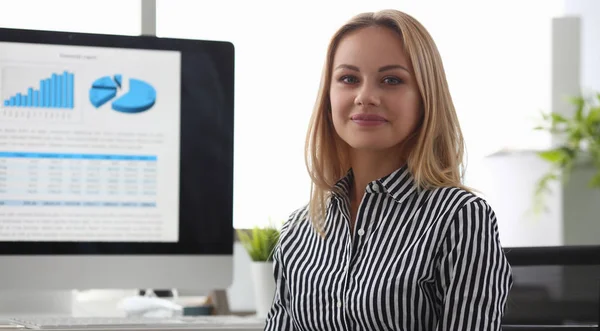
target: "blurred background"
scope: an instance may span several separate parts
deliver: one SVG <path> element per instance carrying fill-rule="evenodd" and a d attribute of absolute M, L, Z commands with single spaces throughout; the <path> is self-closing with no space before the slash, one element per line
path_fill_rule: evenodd
<path fill-rule="evenodd" d="M 548 166 L 534 152 L 552 147 L 552 137 L 548 132 L 532 130 L 539 124 L 542 112 L 571 112 L 563 99 L 576 93 L 592 93 L 600 90 L 600 3 L 594 0 L 460 1 L 399 1 L 395 0 L 302 2 L 224 0 L 220 1 L 156 0 L 156 34 L 160 37 L 170 37 L 232 41 L 236 49 L 236 87 L 234 227 L 245 228 L 284 220 L 290 212 L 308 201 L 309 185 L 303 157 L 305 133 L 317 90 L 327 44 L 334 31 L 350 17 L 360 12 L 391 8 L 405 11 L 420 20 L 431 32 L 442 55 L 450 87 L 466 139 L 468 156 L 465 182 L 487 198 L 497 212 L 503 241 L 507 245 L 559 245 L 565 243 L 564 222 L 581 222 L 576 219 L 564 219 L 563 188 L 554 182 L 553 194 L 546 199 L 547 211 L 531 213 L 536 182 Z M 132 35 L 141 34 L 140 0 L 79 1 L 75 0 L 1 0 L 0 5 L 0 27 Z M 583 187 L 573 189 L 577 196 L 586 196 L 595 192 Z M 581 238 L 580 243 L 588 243 L 590 238 Z"/>
<path fill-rule="evenodd" d="M 316 96 L 327 45 L 333 32 L 352 16 L 361 12 L 392 8 L 407 12 L 422 22 L 434 37 L 442 56 L 449 84 L 467 144 L 467 169 L 465 182 L 488 200 L 497 214 L 502 243 L 505 247 L 600 245 L 600 188 L 590 188 L 589 183 L 600 167 L 587 155 L 600 147 L 599 126 L 589 141 L 583 143 L 583 157 L 568 160 L 574 165 L 567 182 L 550 181 L 543 196 L 535 193 L 540 181 L 552 168 L 552 164 L 537 154 L 566 144 L 568 136 L 533 129 L 541 123 L 543 113 L 553 113 L 558 121 L 571 123 L 577 107 L 566 101 L 568 97 L 581 96 L 588 98 L 600 92 L 600 2 L 595 0 L 552 0 L 455 1 L 412 0 L 330 1 L 156 0 L 156 36 L 231 41 L 236 48 L 234 206 L 234 228 L 245 229 L 285 220 L 290 213 L 308 201 L 309 183 L 303 156 L 306 130 Z M 141 0 L 114 0 L 92 1 L 70 0 L 0 0 L 0 27 L 129 35 L 141 35 Z M 251 310 L 247 282 L 238 272 L 229 293 L 233 310 Z M 250 262 L 236 245 L 236 265 Z M 549 153 L 546 158 L 561 163 L 565 155 Z"/>

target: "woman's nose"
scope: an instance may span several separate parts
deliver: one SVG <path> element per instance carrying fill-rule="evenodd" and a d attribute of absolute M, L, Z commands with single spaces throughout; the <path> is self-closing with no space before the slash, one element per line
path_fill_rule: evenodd
<path fill-rule="evenodd" d="M 375 107 L 380 105 L 380 97 L 377 88 L 369 86 L 365 84 L 361 86 L 355 99 L 355 105 L 360 106 L 375 106 Z"/>

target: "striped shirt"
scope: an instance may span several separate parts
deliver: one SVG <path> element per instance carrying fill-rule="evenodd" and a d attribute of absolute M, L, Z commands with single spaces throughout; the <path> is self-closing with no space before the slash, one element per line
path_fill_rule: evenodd
<path fill-rule="evenodd" d="M 365 330 L 443 331 L 474 330 L 500 330 L 508 293 L 512 285 L 512 273 L 501 246 L 494 212 L 484 200 L 469 192 L 456 188 L 440 188 L 429 190 L 417 190 L 410 173 L 405 166 L 390 174 L 368 184 L 358 211 L 354 232 L 350 234 L 348 193 L 353 179 L 351 171 L 335 185 L 341 193 L 333 193 L 328 201 L 324 227 L 328 236 L 324 238 L 313 229 L 309 220 L 306 206 L 294 212 L 282 228 L 280 241 L 274 254 L 274 274 L 276 282 L 276 292 L 265 330 L 271 331 L 294 330 Z"/>

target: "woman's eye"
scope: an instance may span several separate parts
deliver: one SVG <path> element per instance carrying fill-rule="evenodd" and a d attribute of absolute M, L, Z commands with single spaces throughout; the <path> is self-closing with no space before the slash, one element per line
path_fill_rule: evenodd
<path fill-rule="evenodd" d="M 386 84 L 393 85 L 397 85 L 402 83 L 402 80 L 398 78 L 394 77 L 387 77 L 382 81 Z"/>
<path fill-rule="evenodd" d="M 354 84 L 358 81 L 356 77 L 352 76 L 342 76 L 339 80 L 344 83 L 347 84 Z"/>

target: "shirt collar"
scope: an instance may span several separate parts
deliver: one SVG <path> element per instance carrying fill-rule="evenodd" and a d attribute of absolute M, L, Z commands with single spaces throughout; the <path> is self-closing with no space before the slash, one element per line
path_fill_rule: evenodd
<path fill-rule="evenodd" d="M 381 178 L 377 181 L 385 188 L 385 191 L 397 201 L 401 203 L 409 197 L 415 192 L 417 188 L 412 175 L 407 165 L 405 165 L 388 175 Z"/>
<path fill-rule="evenodd" d="M 381 192 L 389 195 L 400 204 L 404 201 L 416 191 L 416 185 L 407 165 L 404 166 L 387 175 L 368 184 L 366 190 L 370 193 L 376 193 Z M 339 197 L 346 199 L 348 199 L 353 179 L 353 173 L 351 168 L 345 176 L 334 185 L 333 195 Z"/>
<path fill-rule="evenodd" d="M 350 169 L 343 178 L 340 179 L 334 186 L 332 192 L 333 197 L 335 198 L 339 198 L 347 200 L 349 198 L 350 194 L 350 189 L 352 185 L 353 178 L 354 178 L 352 169 Z"/>

